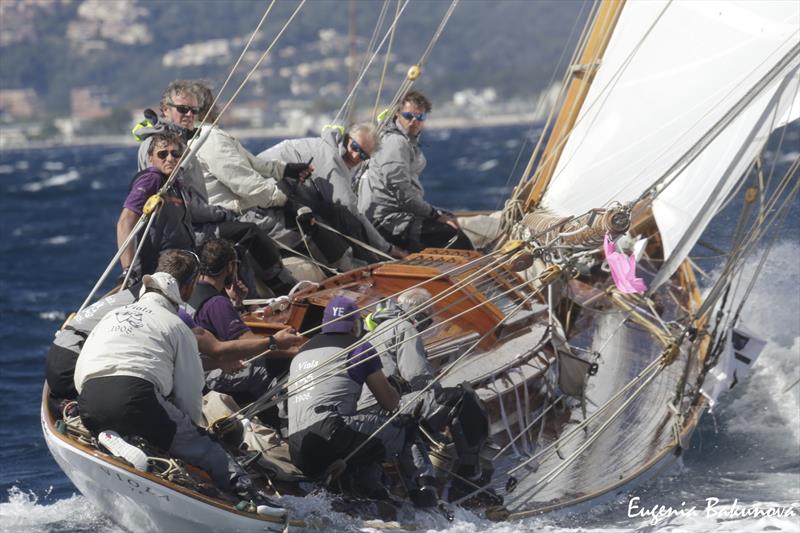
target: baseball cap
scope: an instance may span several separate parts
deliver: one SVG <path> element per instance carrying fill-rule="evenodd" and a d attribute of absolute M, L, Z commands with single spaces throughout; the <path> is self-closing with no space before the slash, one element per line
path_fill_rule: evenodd
<path fill-rule="evenodd" d="M 345 296 L 337 296 L 328 302 L 323 313 L 322 328 L 322 333 L 346 333 L 351 332 L 355 323 L 360 317 L 359 308 L 352 299 Z"/>

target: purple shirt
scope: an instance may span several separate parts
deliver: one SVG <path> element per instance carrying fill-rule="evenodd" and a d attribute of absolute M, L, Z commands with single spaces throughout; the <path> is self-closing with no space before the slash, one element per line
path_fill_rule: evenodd
<path fill-rule="evenodd" d="M 368 341 L 353 350 L 348 357 L 348 374 L 351 379 L 360 385 L 364 384 L 368 376 L 377 371 L 382 369 L 382 364 L 379 357 L 375 357 L 355 366 L 351 366 L 373 355 L 377 352 Z"/>
<path fill-rule="evenodd" d="M 197 325 L 193 319 L 183 308 L 179 308 L 177 313 L 180 319 L 186 324 L 189 329 L 193 329 L 197 327 Z"/>
<path fill-rule="evenodd" d="M 202 305 L 200 310 L 196 313 L 194 319 L 197 325 L 208 330 L 218 339 L 222 341 L 226 341 L 236 339 L 251 329 L 244 324 L 230 299 L 226 295 L 220 294 L 210 298 Z M 198 283 L 209 285 L 208 283 L 201 281 Z"/>
<path fill-rule="evenodd" d="M 150 167 L 135 179 L 122 207 L 126 208 L 140 216 L 142 215 L 144 205 L 149 197 L 157 193 L 166 180 L 166 176 L 159 171 L 154 167 Z M 176 179 L 174 182 L 174 188 L 180 193 L 181 187 L 180 181 Z M 169 201 L 175 201 L 175 199 L 170 199 Z"/>

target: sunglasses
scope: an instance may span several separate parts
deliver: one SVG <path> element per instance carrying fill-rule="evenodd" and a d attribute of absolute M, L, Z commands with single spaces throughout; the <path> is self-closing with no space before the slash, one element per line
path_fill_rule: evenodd
<path fill-rule="evenodd" d="M 174 108 L 178 113 L 182 115 L 186 115 L 190 112 L 195 115 L 199 115 L 200 109 L 196 107 L 185 105 L 176 105 L 169 102 L 167 105 Z"/>
<path fill-rule="evenodd" d="M 182 157 L 183 153 L 177 150 L 159 150 L 155 155 L 161 160 L 166 160 L 168 155 L 170 155 L 176 160 Z"/>
<path fill-rule="evenodd" d="M 405 119 L 411 121 L 413 118 L 420 122 L 424 122 L 427 117 L 427 113 L 417 113 L 417 114 L 410 112 L 406 111 L 399 114 Z"/>
<path fill-rule="evenodd" d="M 359 158 L 363 161 L 369 160 L 371 156 L 363 150 L 361 146 L 354 140 L 351 139 L 351 143 L 350 145 L 351 149 L 357 152 L 359 156 Z"/>

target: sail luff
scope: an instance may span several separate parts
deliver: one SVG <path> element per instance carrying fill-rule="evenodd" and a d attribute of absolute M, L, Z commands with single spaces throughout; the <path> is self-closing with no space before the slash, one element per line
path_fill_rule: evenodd
<path fill-rule="evenodd" d="M 567 138 L 576 120 L 594 79 L 599 64 L 624 6 L 626 0 L 604 0 L 598 10 L 591 31 L 577 65 L 571 65 L 572 79 L 565 98 L 542 156 L 540 168 L 538 168 L 525 204 L 526 211 L 537 205 L 541 199 L 555 169 Z"/>

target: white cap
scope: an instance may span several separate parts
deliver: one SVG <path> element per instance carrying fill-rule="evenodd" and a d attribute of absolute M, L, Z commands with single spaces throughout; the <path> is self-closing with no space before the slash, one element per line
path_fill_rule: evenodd
<path fill-rule="evenodd" d="M 157 289 L 171 301 L 179 306 L 184 303 L 181 297 L 178 282 L 172 275 L 164 272 L 157 272 L 151 275 L 145 275 L 143 278 L 143 285 L 140 292 L 140 296 L 145 293 L 146 288 Z"/>

